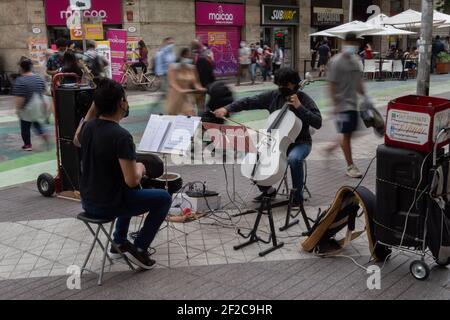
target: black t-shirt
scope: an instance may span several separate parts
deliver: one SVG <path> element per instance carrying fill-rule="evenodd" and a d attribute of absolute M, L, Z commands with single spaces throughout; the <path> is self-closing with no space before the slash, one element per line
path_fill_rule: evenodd
<path fill-rule="evenodd" d="M 116 207 L 121 203 L 124 190 L 130 188 L 126 185 L 120 165 L 119 159 L 130 160 L 136 160 L 135 146 L 131 134 L 116 122 L 98 119 L 94 119 L 86 123 L 83 127 L 80 136 L 82 168 L 80 191 L 82 199 L 91 205 L 98 207 L 105 208 Z"/>
<path fill-rule="evenodd" d="M 318 50 L 320 57 L 324 57 L 324 58 L 328 57 L 329 53 L 330 53 L 330 49 L 329 46 L 324 44 L 325 45 L 321 45 L 318 49 Z"/>

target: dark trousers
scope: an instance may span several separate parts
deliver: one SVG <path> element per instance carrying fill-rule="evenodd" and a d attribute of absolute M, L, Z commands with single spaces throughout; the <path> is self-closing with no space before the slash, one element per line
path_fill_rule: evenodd
<path fill-rule="evenodd" d="M 301 201 L 303 200 L 304 178 L 304 170 L 303 163 L 306 158 L 310 154 L 312 147 L 310 144 L 299 143 L 291 146 L 288 151 L 288 163 L 290 167 L 292 180 L 293 188 L 297 190 L 295 196 L 296 200 Z M 261 192 L 266 192 L 271 187 L 266 187 L 258 186 Z"/>
<path fill-rule="evenodd" d="M 142 70 L 142 71 L 144 74 L 147 73 L 147 65 L 145 63 L 141 62 L 139 62 L 132 64 L 131 67 L 137 75 L 138 71 L 137 73 L 137 69 L 139 66 Z"/>
<path fill-rule="evenodd" d="M 127 241 L 127 237 L 131 218 L 149 212 L 139 233 L 135 241 L 135 246 L 147 252 L 150 245 L 154 239 L 161 225 L 165 219 L 171 206 L 172 199 L 167 191 L 158 189 L 129 189 L 124 192 L 123 201 L 118 207 L 108 208 L 98 208 L 83 201 L 82 204 L 84 210 L 91 215 L 101 217 L 118 217 L 114 234 L 114 242 L 120 245 Z"/>
<path fill-rule="evenodd" d="M 31 145 L 31 126 L 33 126 L 35 130 L 38 135 L 42 136 L 45 132 L 40 123 L 38 122 L 30 122 L 22 120 L 20 120 L 21 135 L 24 143 L 24 145 Z"/>

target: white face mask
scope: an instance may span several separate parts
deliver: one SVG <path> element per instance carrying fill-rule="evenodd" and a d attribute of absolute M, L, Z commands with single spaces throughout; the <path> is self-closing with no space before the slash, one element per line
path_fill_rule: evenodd
<path fill-rule="evenodd" d="M 243 48 L 247 45 L 246 44 L 245 42 L 241 42 L 240 45 L 241 48 Z"/>
<path fill-rule="evenodd" d="M 352 55 L 352 54 L 356 54 L 357 52 L 357 47 L 355 46 L 347 45 L 342 47 L 342 52 Z"/>

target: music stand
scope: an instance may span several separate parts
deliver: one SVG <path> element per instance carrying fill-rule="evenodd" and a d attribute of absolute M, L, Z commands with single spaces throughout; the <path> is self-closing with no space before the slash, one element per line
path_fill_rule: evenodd
<path fill-rule="evenodd" d="M 224 166 L 226 163 L 227 156 L 226 152 L 232 148 L 233 153 L 232 174 L 232 194 L 230 197 L 229 202 L 222 206 L 224 208 L 233 203 L 234 204 L 238 203 L 241 205 L 245 205 L 244 200 L 236 193 L 236 187 L 235 166 L 238 152 L 242 152 L 247 153 L 255 150 L 254 146 L 250 143 L 250 139 L 246 126 L 224 125 L 204 122 L 202 127 L 206 130 L 214 129 L 220 131 L 222 139 L 218 141 L 211 136 L 212 143 L 214 143 L 216 150 L 223 150 L 223 156 Z M 247 210 L 246 213 L 252 213 L 257 212 L 254 210 Z M 244 139 L 244 144 L 239 143 L 240 139 Z M 237 200 L 237 196 L 240 198 L 241 203 Z M 229 141 L 232 136 L 233 140 Z M 231 137 L 228 135 L 232 133 Z M 232 216 L 239 216 L 240 214 Z M 242 209 L 238 206 L 239 210 Z"/>

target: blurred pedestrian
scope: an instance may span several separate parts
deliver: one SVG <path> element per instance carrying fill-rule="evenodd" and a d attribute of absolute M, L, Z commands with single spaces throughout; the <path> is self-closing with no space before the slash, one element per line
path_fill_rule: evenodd
<path fill-rule="evenodd" d="M 214 54 L 210 48 L 209 47 L 208 43 L 204 43 L 203 45 L 204 49 L 204 53 L 210 60 L 210 61 L 214 62 Z"/>
<path fill-rule="evenodd" d="M 60 72 L 65 73 L 73 73 L 77 75 L 75 76 L 65 76 L 62 81 L 61 83 L 64 84 L 73 84 L 79 82 L 79 81 L 83 76 L 83 72 L 79 64 L 78 65 L 78 61 L 74 52 L 70 50 L 68 50 L 64 53 L 63 62 L 63 66 L 60 70 Z"/>
<path fill-rule="evenodd" d="M 138 49 L 136 53 L 138 56 L 138 62 L 135 63 L 131 65 L 131 67 L 136 74 L 138 74 L 137 68 L 141 68 L 143 74 L 146 74 L 148 69 L 148 63 L 149 65 L 148 58 L 148 54 L 149 52 L 147 47 L 144 41 L 140 40 L 138 43 Z"/>
<path fill-rule="evenodd" d="M 251 63 L 249 68 L 251 79 L 251 84 L 254 85 L 255 83 L 256 78 L 256 74 L 258 55 L 256 46 L 253 42 L 250 46 L 250 59 Z"/>
<path fill-rule="evenodd" d="M 85 62 L 91 73 L 94 78 L 97 78 L 101 76 L 104 76 L 104 71 L 106 66 L 108 66 L 109 62 L 103 57 L 99 55 L 98 54 L 96 50 L 96 42 L 93 40 L 89 40 L 86 46 L 87 50 L 85 54 L 83 55 L 83 59 Z"/>
<path fill-rule="evenodd" d="M 275 43 L 274 47 L 273 56 L 272 70 L 273 74 L 275 74 L 277 70 L 281 68 L 283 61 L 284 57 L 283 52 L 284 51 L 280 48 L 278 43 Z"/>
<path fill-rule="evenodd" d="M 241 82 L 241 78 L 244 78 L 249 72 L 249 68 L 251 64 L 251 60 L 250 57 L 251 51 L 249 47 L 247 45 L 245 41 L 241 41 L 240 45 L 239 54 L 239 68 L 237 76 L 237 81 L 236 86 L 239 86 Z"/>
<path fill-rule="evenodd" d="M 193 116 L 196 114 L 195 109 L 195 93 L 202 93 L 207 92 L 205 88 L 201 86 L 196 68 L 193 64 L 193 57 L 189 48 L 183 48 L 180 52 L 177 62 L 169 66 L 168 77 L 168 84 L 169 86 L 167 95 L 166 108 L 167 114 L 172 115 L 180 115 Z"/>
<path fill-rule="evenodd" d="M 265 63 L 265 71 L 266 77 L 268 76 L 272 76 L 272 64 L 273 54 L 272 50 L 268 45 L 264 45 L 263 50 L 263 56 Z M 264 81 L 266 81 L 265 78 Z"/>
<path fill-rule="evenodd" d="M 168 83 L 167 76 L 170 64 L 174 64 L 176 60 L 176 56 L 174 52 L 174 48 L 175 46 L 173 38 L 168 37 L 163 40 L 161 49 L 157 53 L 155 57 L 155 64 L 154 68 L 155 70 L 155 74 L 159 77 L 161 84 L 160 90 L 162 93 L 161 98 L 165 98 L 164 97 L 168 89 Z"/>
<path fill-rule="evenodd" d="M 328 62 L 331 57 L 331 50 L 329 46 L 327 41 L 323 41 L 321 45 L 320 45 L 318 49 L 319 59 L 318 66 L 320 71 L 319 72 L 319 77 L 320 77 L 326 73 L 326 68 L 328 64 Z"/>
<path fill-rule="evenodd" d="M 332 58 L 330 64 L 328 78 L 331 98 L 334 105 L 334 110 L 336 118 L 336 127 L 341 136 L 340 144 L 344 154 L 347 165 L 346 173 L 349 177 L 356 178 L 362 177 L 361 173 L 354 163 L 352 157 L 351 140 L 353 132 L 357 130 L 359 114 L 358 111 L 358 94 L 365 96 L 365 91 L 363 83 L 362 71 L 359 63 L 358 50 L 359 46 L 358 42 L 357 35 L 353 33 L 349 33 L 344 40 L 341 53 Z M 328 148 L 327 152 L 332 152 L 337 148 L 339 144 L 334 144 Z"/>
<path fill-rule="evenodd" d="M 55 53 L 51 56 L 50 57 L 47 62 L 47 74 L 51 76 L 53 76 L 58 73 L 61 68 L 62 68 L 64 63 L 63 62 L 64 54 L 67 49 L 67 42 L 68 41 L 63 38 L 59 38 L 56 42 L 57 52 Z"/>
<path fill-rule="evenodd" d="M 215 81 L 214 68 L 214 63 L 207 54 L 204 48 L 198 40 L 194 40 L 191 44 L 191 49 L 193 57 L 193 62 L 196 67 L 200 82 L 203 88 L 207 88 Z M 199 114 L 204 112 L 205 110 L 206 92 L 200 92 L 195 95 L 198 112 Z"/>
<path fill-rule="evenodd" d="M 440 36 L 438 35 L 437 35 L 434 40 L 432 44 L 432 50 L 431 69 L 432 74 L 435 70 L 438 57 L 438 56 L 441 52 L 445 51 L 445 46 L 441 40 Z"/>
<path fill-rule="evenodd" d="M 22 150 L 27 151 L 32 151 L 31 134 L 32 125 L 36 132 L 43 140 L 46 144 L 48 149 L 49 143 L 49 138 L 45 130 L 41 124 L 40 120 L 44 114 L 46 109 L 45 101 L 43 96 L 45 91 L 45 83 L 41 76 L 37 75 L 32 72 L 33 65 L 31 60 L 27 59 L 20 62 L 20 72 L 21 76 L 16 79 L 12 93 L 15 97 L 15 103 L 16 111 L 20 120 L 20 126 L 23 143 Z"/>

